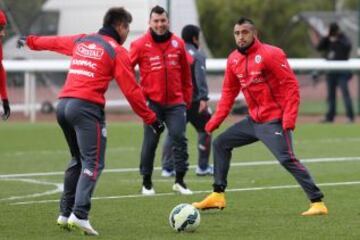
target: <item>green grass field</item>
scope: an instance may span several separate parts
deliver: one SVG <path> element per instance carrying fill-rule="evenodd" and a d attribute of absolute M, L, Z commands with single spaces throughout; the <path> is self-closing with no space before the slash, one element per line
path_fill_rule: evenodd
<path fill-rule="evenodd" d="M 168 216 L 172 208 L 180 203 L 189 203 L 202 199 L 211 189 L 212 177 L 196 177 L 193 167 L 189 170 L 186 180 L 191 189 L 198 192 L 191 196 L 182 196 L 171 193 L 173 179 L 161 178 L 159 169 L 154 172 L 154 182 L 157 195 L 153 197 L 142 197 L 140 193 L 141 179 L 137 170 L 142 136 L 141 123 L 109 123 L 108 128 L 108 145 L 106 157 L 106 170 L 101 177 L 92 202 L 91 220 L 93 227 L 101 233 L 99 239 L 228 239 L 303 239 L 360 239 L 359 219 L 360 179 L 359 173 L 360 165 L 360 129 L 359 125 L 322 125 L 314 124 L 298 125 L 294 135 L 295 139 L 295 150 L 298 156 L 310 170 L 317 183 L 321 184 L 330 213 L 328 216 L 312 217 L 303 217 L 299 214 L 308 208 L 308 200 L 292 178 L 279 164 L 266 164 L 275 159 L 260 143 L 234 150 L 227 195 L 228 207 L 222 211 L 211 211 L 201 212 L 201 225 L 195 233 L 176 233 L 169 227 Z M 55 225 L 58 214 L 58 201 L 60 194 L 56 189 L 62 182 L 62 172 L 66 167 L 69 156 L 61 131 L 55 123 L 28 124 L 27 123 L 0 123 L 0 239 L 85 239 L 79 233 L 62 231 Z M 191 166 L 196 163 L 196 134 L 190 127 L 188 133 Z M 160 166 L 159 151 L 155 165 Z"/>
<path fill-rule="evenodd" d="M 305 99 L 301 101 L 301 104 L 299 109 L 299 113 L 303 115 L 317 115 L 324 114 L 328 111 L 327 110 L 328 107 L 324 97 L 324 101 L 312 100 L 307 100 Z M 337 110 L 337 114 L 340 115 L 345 115 L 345 109 L 343 99 L 339 98 L 336 102 Z M 353 102 L 353 106 L 354 110 L 358 109 L 358 103 L 354 98 Z"/>

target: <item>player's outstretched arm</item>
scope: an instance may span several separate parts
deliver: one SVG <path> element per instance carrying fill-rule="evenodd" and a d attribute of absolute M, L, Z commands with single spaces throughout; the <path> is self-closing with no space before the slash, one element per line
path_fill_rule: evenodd
<path fill-rule="evenodd" d="M 45 50 L 52 51 L 65 55 L 70 56 L 72 55 L 74 46 L 77 40 L 83 36 L 85 35 L 83 34 L 77 34 L 79 35 L 65 36 L 37 36 L 33 35 L 25 36 L 20 37 L 17 41 L 17 48 L 22 48 L 26 46 L 30 48 L 32 50 L 40 51 Z"/>

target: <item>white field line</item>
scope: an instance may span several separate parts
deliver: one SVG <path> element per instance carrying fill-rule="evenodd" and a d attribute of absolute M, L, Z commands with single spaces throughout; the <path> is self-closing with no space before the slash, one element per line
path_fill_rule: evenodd
<path fill-rule="evenodd" d="M 44 172 L 30 173 L 10 174 L 6 174 L 0 175 L 0 179 L 14 178 L 29 177 L 52 176 L 57 176 L 65 174 L 63 171 L 58 171 L 56 172 Z M 312 163 L 333 162 L 341 162 L 356 161 L 360 161 L 360 157 L 337 157 L 335 158 L 318 158 L 302 159 L 301 162 L 304 163 Z M 259 161 L 243 162 L 239 162 L 231 163 L 231 167 L 246 167 L 268 165 L 274 165 L 279 164 L 278 161 L 269 160 L 267 161 Z M 102 172 L 107 173 L 120 173 L 137 172 L 140 170 L 137 168 L 119 168 L 115 169 L 106 169 Z M 192 165 L 188 167 L 191 169 L 195 169 L 197 165 Z M 161 167 L 155 167 L 154 170 L 161 170 Z"/>
<path fill-rule="evenodd" d="M 240 192 L 255 191 L 269 190 L 292 189 L 301 187 L 298 185 L 280 185 L 278 186 L 267 186 L 259 187 L 245 188 L 227 189 L 227 192 Z M 156 195 L 150 196 L 145 196 L 140 194 L 130 195 L 121 195 L 102 197 L 93 197 L 92 200 L 108 200 L 117 199 L 140 198 L 160 197 L 169 196 L 173 196 L 177 194 L 173 192 L 169 192 L 167 193 L 157 193 Z M 360 181 L 352 181 L 350 182 L 342 182 L 328 183 L 324 183 L 316 184 L 319 186 L 324 187 L 345 186 L 356 185 L 360 184 Z M 38 204 L 57 203 L 60 201 L 58 200 L 42 200 L 38 201 L 25 201 L 21 202 L 11 203 L 11 205 L 27 205 Z M 209 193 L 210 191 L 206 190 L 208 191 L 194 191 L 194 194 L 198 194 Z"/>
<path fill-rule="evenodd" d="M 0 201 L 6 201 L 23 199 L 30 198 L 38 197 L 55 194 L 55 193 L 59 193 L 63 191 L 63 184 L 59 184 L 50 182 L 37 180 L 31 179 L 23 179 L 15 178 L 11 178 L 9 179 L 3 179 L 1 180 L 10 181 L 17 181 L 29 183 L 44 185 L 48 185 L 55 186 L 55 189 L 39 193 L 35 193 L 26 195 L 18 196 L 13 196 L 6 198 L 0 199 Z"/>
<path fill-rule="evenodd" d="M 25 199 L 28 198 L 33 198 L 60 193 L 63 191 L 63 184 L 61 183 L 55 183 L 43 181 L 36 180 L 34 179 L 29 179 L 10 178 L 6 179 L 0 179 L 0 181 L 16 181 L 30 183 L 44 185 L 49 185 L 57 187 L 55 189 L 39 193 L 35 193 L 26 195 L 14 196 L 9 197 L 0 199 L 0 202 L 4 201 L 19 200 Z M 173 179 L 153 179 L 153 182 L 173 182 Z M 208 182 L 208 180 L 197 179 L 195 180 L 187 180 L 188 183 L 195 182 L 199 183 L 200 182 Z M 132 183 L 135 181 L 133 180 L 129 180 L 128 183 Z M 142 181 L 138 180 L 139 184 Z M 121 182 L 125 182 L 127 181 L 123 181 Z"/>

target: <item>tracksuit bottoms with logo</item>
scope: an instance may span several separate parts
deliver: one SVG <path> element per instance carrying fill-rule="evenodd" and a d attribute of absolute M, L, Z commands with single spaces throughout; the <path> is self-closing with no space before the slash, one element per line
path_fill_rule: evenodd
<path fill-rule="evenodd" d="M 219 187 L 225 190 L 227 183 L 227 177 L 229 169 L 231 154 L 233 148 L 242 146 L 253 143 L 260 140 L 272 153 L 286 170 L 295 178 L 307 195 L 310 200 L 322 199 L 323 194 L 314 182 L 308 171 L 303 164 L 296 159 L 293 151 L 291 131 L 283 131 L 282 126 L 280 121 L 273 121 L 266 123 L 256 123 L 249 117 L 248 117 L 230 127 L 217 137 L 213 142 L 214 164 L 214 190 Z"/>
<path fill-rule="evenodd" d="M 205 125 L 210 120 L 211 114 L 209 110 L 207 110 L 201 113 L 198 112 L 199 107 L 200 103 L 199 101 L 192 102 L 191 108 L 187 112 L 187 122 L 190 122 L 195 128 L 198 134 L 198 167 L 202 170 L 206 170 L 209 165 L 209 159 L 211 144 L 211 136 L 205 132 Z M 169 135 L 165 139 L 163 147 L 162 164 L 162 168 L 170 172 L 174 170 L 173 148 L 172 147 Z"/>
<path fill-rule="evenodd" d="M 60 209 L 61 215 L 68 217 L 72 212 L 78 217 L 82 219 L 87 219 L 91 206 L 91 198 L 97 181 L 104 167 L 104 157 L 106 145 L 106 130 L 104 110 L 102 106 L 84 100 L 73 98 L 61 98 L 57 108 L 57 120 L 62 129 L 71 153 L 71 159 L 65 172 L 64 183 L 64 189 L 60 203 Z"/>
<path fill-rule="evenodd" d="M 171 143 L 173 147 L 173 155 L 175 166 L 175 171 L 181 173 L 185 174 L 188 169 L 188 163 L 187 140 L 185 135 L 186 127 L 186 109 L 185 105 L 179 105 L 168 107 L 160 105 L 150 100 L 148 103 L 149 108 L 155 112 L 158 119 L 164 121 L 168 131 Z M 155 152 L 159 141 L 160 135 L 154 133 L 152 128 L 148 125 L 144 124 L 144 137 L 142 146 L 140 168 L 140 172 L 142 176 L 148 175 L 152 175 L 155 155 Z"/>

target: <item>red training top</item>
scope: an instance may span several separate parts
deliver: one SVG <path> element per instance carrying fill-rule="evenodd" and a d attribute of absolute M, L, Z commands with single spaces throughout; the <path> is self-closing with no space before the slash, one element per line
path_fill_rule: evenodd
<path fill-rule="evenodd" d="M 135 64 L 139 64 L 141 79 L 140 84 L 146 97 L 151 100 L 165 106 L 170 106 L 180 104 L 185 104 L 189 109 L 192 101 L 192 87 L 191 72 L 183 40 L 172 34 L 169 40 L 161 43 L 154 42 L 149 30 L 146 34 L 131 43 L 130 54 L 131 63 L 135 68 Z"/>
<path fill-rule="evenodd" d="M 216 112 L 206 126 L 206 131 L 211 132 L 219 126 L 229 113 L 236 97 L 242 91 L 247 102 L 250 116 L 255 122 L 263 123 L 278 119 L 282 121 L 283 129 L 294 129 L 298 112 L 298 108 L 300 100 L 298 82 L 293 72 L 288 63 L 285 53 L 280 49 L 274 46 L 263 44 L 255 38 L 255 43 L 248 49 L 246 54 L 242 54 L 237 50 L 233 51 L 228 57 L 221 98 L 217 106 Z"/>
<path fill-rule="evenodd" d="M 140 116 L 141 116 L 146 124 L 152 124 L 156 119 L 156 115 L 146 105 L 145 99 L 139 86 L 136 82 L 134 72 L 132 69 L 127 51 L 112 38 L 108 36 L 96 34 L 81 34 L 70 36 L 28 36 L 26 42 L 29 47 L 34 50 L 48 50 L 57 52 L 65 55 L 72 56 L 70 67 L 64 87 L 59 94 L 59 98 L 71 97 L 82 99 L 102 105 L 106 105 L 104 95 L 111 80 L 115 79 L 120 88 L 129 102 L 133 110 Z"/>

